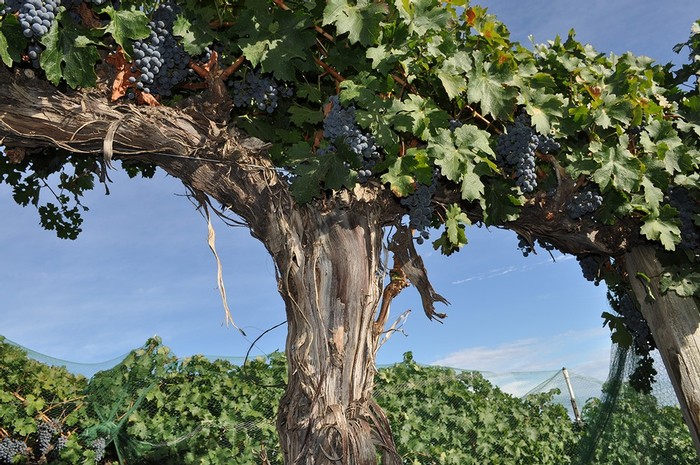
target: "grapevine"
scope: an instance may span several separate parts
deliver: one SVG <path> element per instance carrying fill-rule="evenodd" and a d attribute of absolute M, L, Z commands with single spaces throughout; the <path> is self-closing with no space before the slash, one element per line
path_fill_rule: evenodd
<path fill-rule="evenodd" d="M 696 225 L 695 220 L 700 213 L 700 203 L 692 198 L 688 190 L 681 187 L 675 187 L 670 190 L 668 197 L 668 203 L 679 212 L 680 222 L 681 238 L 680 247 L 690 251 L 700 252 L 700 228 Z"/>
<path fill-rule="evenodd" d="M 268 76 L 264 76 L 260 73 L 255 71 L 249 71 L 242 80 L 229 80 L 228 85 L 232 88 L 234 105 L 239 108 L 248 107 L 271 115 L 279 107 L 279 97 L 290 97 L 293 93 L 291 87 L 279 83 L 273 78 Z"/>
<path fill-rule="evenodd" d="M 432 199 L 435 193 L 437 184 L 437 174 L 435 171 L 430 185 L 418 184 L 414 192 L 400 201 L 400 204 L 408 208 L 409 220 L 409 226 L 420 234 L 416 239 L 417 243 L 421 244 L 430 237 L 429 229 L 431 226 L 433 219 L 434 208 L 432 204 Z"/>
<path fill-rule="evenodd" d="M 27 447 L 25 443 L 21 441 L 6 437 L 0 441 L 0 464 L 8 464 L 13 463 L 14 457 L 18 456 L 25 456 L 27 453 Z"/>
<path fill-rule="evenodd" d="M 572 219 L 577 219 L 594 212 L 602 205 L 603 199 L 601 195 L 592 189 L 585 189 L 583 192 L 576 194 L 568 204 L 566 208 L 568 216 Z"/>
<path fill-rule="evenodd" d="M 500 164 L 512 168 L 516 179 L 516 184 L 525 193 L 533 192 L 537 186 L 537 179 L 535 171 L 535 152 L 540 142 L 539 138 L 530 125 L 529 119 L 527 115 L 521 114 L 516 118 L 514 123 L 506 127 L 506 132 L 499 136 L 496 147 L 496 153 Z"/>
<path fill-rule="evenodd" d="M 133 46 L 135 59 L 134 66 L 140 73 L 139 77 L 132 76 L 128 79 L 141 91 L 166 96 L 172 95 L 172 88 L 186 79 L 189 75 L 187 66 L 190 60 L 189 56 L 175 38 L 172 33 L 173 24 L 179 8 L 174 3 L 164 3 L 154 12 L 152 20 L 149 24 L 150 35 L 147 39 L 135 41 Z"/>
<path fill-rule="evenodd" d="M 338 96 L 331 96 L 328 102 L 330 108 L 324 119 L 323 126 L 323 132 L 324 138 L 330 141 L 331 145 L 342 144 L 348 148 L 356 155 L 361 167 L 358 173 L 360 182 L 366 181 L 372 174 L 372 169 L 380 158 L 379 148 L 375 144 L 374 140 L 372 136 L 362 131 L 358 126 L 355 120 L 355 107 L 351 107 L 345 108 L 341 105 Z"/>
<path fill-rule="evenodd" d="M 53 23 L 56 14 L 60 5 L 60 0 L 26 0 L 22 2 L 19 11 L 19 19 L 23 35 L 28 38 L 40 38 L 47 34 Z"/>
<path fill-rule="evenodd" d="M 104 458 L 106 446 L 106 440 L 101 437 L 96 439 L 91 442 L 90 447 L 95 453 L 95 463 L 98 463 Z"/>

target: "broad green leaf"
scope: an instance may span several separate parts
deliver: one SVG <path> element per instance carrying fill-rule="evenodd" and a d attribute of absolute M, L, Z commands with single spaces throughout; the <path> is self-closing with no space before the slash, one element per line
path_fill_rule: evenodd
<path fill-rule="evenodd" d="M 212 39 L 209 34 L 192 24 L 188 19 L 183 16 L 177 16 L 173 25 L 173 34 L 178 37 L 181 37 L 180 43 L 181 43 L 184 49 L 189 55 L 194 56 L 202 54 L 208 46 L 212 43 Z"/>
<path fill-rule="evenodd" d="M 680 165 L 680 161 L 683 153 L 683 144 L 671 122 L 654 120 L 646 126 L 640 137 L 640 142 L 645 151 L 660 158 L 663 162 L 667 172 L 671 174 L 683 171 Z"/>
<path fill-rule="evenodd" d="M 84 35 L 84 31 L 78 28 L 68 15 L 62 12 L 58 16 L 58 21 L 55 21 L 47 34 L 41 38 L 41 42 L 46 48 L 40 57 L 40 64 L 47 77 L 54 85 L 58 85 L 61 79 L 65 80 L 68 85 L 73 88 L 82 87 L 92 87 L 96 84 L 97 76 L 94 68 L 100 57 L 96 47 L 91 39 Z"/>
<path fill-rule="evenodd" d="M 442 66 L 437 72 L 437 76 L 440 80 L 449 98 L 453 99 L 464 92 L 467 88 L 466 74 L 472 66 L 470 57 L 466 52 L 458 51 L 452 56 L 444 61 Z"/>
<path fill-rule="evenodd" d="M 501 119 L 507 118 L 514 108 L 517 91 L 512 85 L 513 76 L 506 67 L 501 67 L 487 60 L 483 53 L 477 50 L 473 54 L 473 61 L 474 65 L 467 74 L 468 80 L 468 87 L 467 96 L 470 102 L 479 103 L 483 112 Z"/>
<path fill-rule="evenodd" d="M 638 188 L 641 177 L 641 172 L 642 166 L 640 161 L 632 155 L 626 147 L 626 137 L 620 137 L 620 145 L 613 147 L 606 147 L 594 154 L 594 158 L 600 167 L 592 174 L 592 178 L 603 190 L 607 189 L 610 185 L 618 191 L 630 193 L 634 191 Z"/>
<path fill-rule="evenodd" d="M 474 201 L 483 197 L 484 193 L 484 185 L 479 175 L 474 172 L 474 167 L 467 164 L 467 168 L 462 177 L 461 194 L 462 199 L 469 201 Z"/>
<path fill-rule="evenodd" d="M 646 205 L 649 207 L 650 211 L 654 212 L 658 211 L 659 208 L 664 199 L 664 194 L 662 190 L 655 186 L 651 180 L 647 177 L 645 175 L 642 179 L 641 184 L 644 190 L 644 197 Z"/>
<path fill-rule="evenodd" d="M 640 231 L 647 239 L 660 242 L 666 250 L 672 251 L 676 249 L 676 245 L 681 241 L 681 233 L 676 221 L 676 210 L 666 204 L 659 211 L 658 215 L 650 215 L 645 219 Z"/>
<path fill-rule="evenodd" d="M 359 0 L 355 1 L 343 0 L 329 0 L 327 3 L 323 13 L 323 25 L 333 24 L 339 36 L 348 33 L 348 38 L 351 43 L 355 43 L 359 42 L 363 45 L 373 45 L 380 34 L 380 23 L 384 17 L 383 6 L 379 3 L 368 0 Z"/>
<path fill-rule="evenodd" d="M 569 101 L 560 94 L 548 94 L 545 89 L 539 88 L 533 89 L 524 89 L 519 99 L 519 103 L 524 104 L 527 112 L 530 115 L 532 124 L 539 134 L 549 135 L 552 129 L 552 119 L 558 119 L 563 117 L 563 113 Z"/>
<path fill-rule="evenodd" d="M 510 221 L 514 221 L 519 217 L 524 198 L 519 194 L 517 190 L 504 181 L 494 179 L 492 183 L 485 185 L 485 194 L 483 198 L 485 204 L 484 215 L 484 221 L 486 225 L 501 225 Z"/>
<path fill-rule="evenodd" d="M 450 19 L 450 15 L 446 8 L 436 8 L 434 0 L 395 0 L 395 5 L 401 17 L 406 25 L 408 25 L 409 33 L 420 36 L 424 35 L 429 31 L 439 31 L 444 29 L 447 25 Z"/>
<path fill-rule="evenodd" d="M 148 27 L 149 18 L 143 12 L 133 8 L 129 10 L 123 9 L 115 10 L 110 4 L 100 11 L 109 15 L 110 20 L 105 31 L 107 34 L 111 34 L 115 41 L 126 51 L 128 51 L 126 44 L 128 40 L 144 39 L 150 36 L 150 30 Z"/>
<path fill-rule="evenodd" d="M 409 132 L 423 140 L 429 140 L 432 134 L 436 133 L 438 128 L 446 128 L 449 124 L 449 114 L 437 107 L 432 101 L 411 93 L 408 98 L 402 101 L 397 100 L 393 102 L 392 110 L 395 115 L 394 120 L 395 127 L 400 131 Z"/>
<path fill-rule="evenodd" d="M 446 212 L 445 227 L 450 243 L 458 247 L 464 246 L 467 242 L 465 231 L 465 225 L 471 225 L 471 222 L 468 217 L 457 204 L 453 204 L 447 207 Z"/>
<path fill-rule="evenodd" d="M 13 60 L 9 52 L 8 42 L 3 32 L 0 28 L 0 58 L 7 67 L 12 67 Z"/>
<path fill-rule="evenodd" d="M 300 127 L 306 124 L 314 124 L 319 123 L 323 120 L 323 116 L 321 112 L 317 109 L 312 109 L 295 105 L 289 108 L 290 120 L 293 124 Z"/>
<path fill-rule="evenodd" d="M 26 46 L 27 40 L 22 33 L 17 17 L 13 15 L 8 15 L 0 21 L 0 58 L 6 66 L 11 67 L 14 62 L 20 62 L 22 58 L 22 52 Z"/>
<path fill-rule="evenodd" d="M 432 168 L 428 162 L 429 158 L 423 150 L 411 149 L 402 157 L 398 157 L 394 163 L 389 168 L 388 172 L 381 176 L 382 183 L 389 183 L 391 191 L 398 197 L 403 197 L 409 195 L 414 192 L 416 181 L 429 185 L 432 177 Z"/>
<path fill-rule="evenodd" d="M 700 272 L 696 271 L 689 271 L 691 272 L 679 273 L 679 274 L 667 272 L 662 275 L 660 281 L 660 287 L 662 292 L 665 293 L 670 290 L 674 291 L 679 295 L 683 297 L 700 296 Z"/>

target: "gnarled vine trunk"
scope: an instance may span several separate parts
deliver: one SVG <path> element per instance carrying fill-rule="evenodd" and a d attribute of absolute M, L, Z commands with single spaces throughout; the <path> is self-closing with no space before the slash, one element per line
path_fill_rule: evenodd
<path fill-rule="evenodd" d="M 293 215 L 281 253 L 274 254 L 280 278 L 280 292 L 285 302 L 288 322 L 287 352 L 289 381 L 287 390 L 281 401 L 277 424 L 286 464 L 307 464 L 311 465 L 340 464 L 368 465 L 377 463 L 377 450 L 385 453 L 384 463 L 397 463 L 393 442 L 386 418 L 372 400 L 378 333 L 374 330 L 375 316 L 383 289 L 383 277 L 380 254 L 382 249 L 382 230 L 376 208 L 364 203 L 349 210 L 333 209 L 325 213 L 312 209 L 302 209 L 300 214 Z"/>
<path fill-rule="evenodd" d="M 641 306 L 642 313 L 650 328 L 679 401 L 684 418 L 689 428 L 696 450 L 700 456 L 700 311 L 695 299 L 691 297 L 682 297 L 673 291 L 662 294 L 660 290 L 660 280 L 663 269 L 656 256 L 654 247 L 634 247 L 625 257 L 626 266 L 635 295 Z"/>

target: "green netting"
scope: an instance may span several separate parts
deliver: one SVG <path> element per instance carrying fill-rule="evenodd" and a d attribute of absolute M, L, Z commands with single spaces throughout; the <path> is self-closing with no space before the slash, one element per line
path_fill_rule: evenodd
<path fill-rule="evenodd" d="M 282 464 L 275 428 L 276 405 L 285 385 L 286 367 L 283 353 L 253 360 L 242 366 L 243 359 L 196 356 L 178 359 L 156 338 L 87 378 L 75 373 L 90 373 L 95 365 L 68 364 L 0 340 L 0 444 L 21 446 L 25 463 L 73 464 Z M 615 348 L 609 379 L 604 383 L 572 373 L 568 374 L 581 411 L 582 423 L 577 422 L 563 371 L 495 374 L 419 365 L 407 353 L 404 362 L 378 369 L 375 396 L 388 415 L 398 450 L 407 465 L 525 464 L 665 464 L 682 465 L 699 463 L 678 407 L 667 399 L 672 390 L 667 380 L 657 382 L 653 395 L 637 394 L 624 380 L 634 365 L 633 354 Z M 527 393 L 512 396 L 503 390 Z"/>

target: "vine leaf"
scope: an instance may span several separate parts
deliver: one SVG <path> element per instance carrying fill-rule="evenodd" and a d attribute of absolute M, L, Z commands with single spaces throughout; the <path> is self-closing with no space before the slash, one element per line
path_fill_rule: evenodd
<path fill-rule="evenodd" d="M 602 190 L 606 190 L 610 185 L 620 192 L 625 192 L 629 193 L 635 191 L 639 185 L 642 166 L 640 161 L 629 152 L 626 147 L 627 143 L 627 137 L 620 137 L 620 144 L 615 147 L 607 147 L 593 155 L 600 167 L 592 174 L 592 179 L 599 185 Z"/>
<path fill-rule="evenodd" d="M 660 280 L 660 286 L 661 292 L 665 293 L 671 290 L 675 291 L 679 296 L 686 297 L 690 297 L 696 295 L 700 295 L 700 272 L 696 271 L 692 271 L 674 275 L 670 272 L 664 273 Z"/>
<path fill-rule="evenodd" d="M 384 15 L 383 6 L 379 3 L 373 2 L 369 0 L 359 0 L 356 2 L 350 2 L 347 0 L 329 0 L 324 10 L 323 17 L 323 25 L 333 24 L 336 28 L 338 35 L 348 33 L 348 38 L 351 43 L 355 43 L 359 42 L 363 45 L 371 45 L 380 34 L 381 30 L 380 25 Z"/>
<path fill-rule="evenodd" d="M 381 179 L 383 183 L 389 183 L 391 191 L 398 197 L 403 197 L 414 192 L 416 180 L 424 184 L 429 185 L 432 177 L 432 168 L 428 162 L 428 156 L 424 150 L 414 149 L 409 149 L 403 157 L 398 157 Z"/>
<path fill-rule="evenodd" d="M 40 65 L 45 72 L 48 80 L 58 86 L 62 77 L 71 88 L 84 87 L 91 87 L 95 86 L 97 78 L 94 68 L 100 57 L 93 41 L 88 37 L 62 12 L 58 14 L 59 20 L 54 22 L 48 33 L 41 38 L 41 42 L 47 49 L 40 55 Z M 58 28 L 60 22 L 62 27 Z"/>
<path fill-rule="evenodd" d="M 666 204 L 659 211 L 658 215 L 649 215 L 645 220 L 640 231 L 650 240 L 656 240 L 660 242 L 666 250 L 673 251 L 681 239 L 681 233 L 679 228 L 676 223 L 676 219 L 677 215 L 675 209 Z"/>
<path fill-rule="evenodd" d="M 23 35 L 17 17 L 13 15 L 8 15 L 0 23 L 0 58 L 5 65 L 11 67 L 13 62 L 21 62 L 21 52 L 26 46 L 27 40 Z"/>
<path fill-rule="evenodd" d="M 394 2 L 399 14 L 404 21 L 408 28 L 410 34 L 421 36 L 432 30 L 439 31 L 447 27 L 450 18 L 450 14 L 448 10 L 443 8 L 435 8 L 433 0 L 403 0 Z"/>
<path fill-rule="evenodd" d="M 516 89 L 509 85 L 512 81 L 513 75 L 504 67 L 500 67 L 486 59 L 482 52 L 477 50 L 473 54 L 473 66 L 467 75 L 468 79 L 468 87 L 467 96 L 470 101 L 480 103 L 483 112 L 501 119 L 507 118 L 513 107 L 517 93 Z"/>
<path fill-rule="evenodd" d="M 142 12 L 134 9 L 128 10 L 115 10 L 110 4 L 101 11 L 110 16 L 111 20 L 108 24 L 105 32 L 111 34 L 117 44 L 128 50 L 125 44 L 129 39 L 134 40 L 147 38 L 150 34 L 150 30 L 148 27 L 149 18 Z"/>

